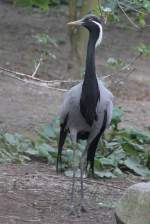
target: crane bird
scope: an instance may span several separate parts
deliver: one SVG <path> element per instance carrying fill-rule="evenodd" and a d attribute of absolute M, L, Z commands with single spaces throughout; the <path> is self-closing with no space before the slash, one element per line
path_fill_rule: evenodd
<path fill-rule="evenodd" d="M 80 163 L 80 172 L 81 194 L 81 200 L 80 205 L 81 211 L 85 210 L 84 204 L 83 183 L 83 173 L 86 169 L 89 163 L 91 172 L 94 176 L 94 159 L 96 150 L 99 140 L 107 126 L 109 125 L 111 121 L 113 104 L 112 103 L 113 95 L 102 83 L 96 76 L 95 61 L 95 47 L 101 44 L 103 32 L 102 25 L 104 23 L 104 19 L 97 17 L 93 15 L 88 15 L 79 20 L 67 23 L 70 26 L 82 26 L 86 28 L 89 32 L 89 38 L 87 47 L 86 66 L 85 71 L 84 80 L 72 88 L 66 93 L 63 104 L 62 103 L 60 114 L 60 135 L 58 145 L 57 165 L 56 168 L 58 173 L 61 162 L 61 158 L 63 146 L 67 135 L 69 132 L 72 141 L 73 147 L 73 176 L 71 198 L 71 210 L 73 214 L 75 210 L 74 200 L 75 186 L 75 172 L 76 174 L 75 157 L 76 145 L 79 139 L 87 139 L 87 144 L 81 156 Z"/>

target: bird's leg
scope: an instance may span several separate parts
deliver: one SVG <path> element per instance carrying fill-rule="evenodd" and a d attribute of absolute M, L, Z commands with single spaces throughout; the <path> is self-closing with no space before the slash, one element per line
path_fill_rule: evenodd
<path fill-rule="evenodd" d="M 74 197 L 75 195 L 74 196 L 75 192 L 75 181 L 76 167 L 75 160 L 76 152 L 75 154 L 76 149 L 75 148 L 75 144 L 73 144 L 73 173 L 72 186 L 71 199 L 71 203 L 73 206 L 74 202 Z"/>
<path fill-rule="evenodd" d="M 71 199 L 71 203 L 69 215 L 73 215 L 77 216 L 78 215 L 75 207 L 75 181 L 76 175 L 75 177 L 76 173 L 76 168 L 77 170 L 76 165 L 76 160 L 75 162 L 76 158 L 76 146 L 77 144 L 73 142 L 73 173 L 72 184 Z"/>
<path fill-rule="evenodd" d="M 80 166 L 80 177 L 81 191 L 80 205 L 80 209 L 82 212 L 86 212 L 87 211 L 84 204 L 84 188 L 83 183 L 84 185 L 83 181 L 83 177 L 85 168 L 85 164 L 87 152 L 87 150 L 86 148 L 81 157 Z"/>
<path fill-rule="evenodd" d="M 87 212 L 86 211 L 84 203 L 84 193 L 83 178 L 84 166 L 81 162 L 80 169 L 80 173 L 81 177 L 80 175 L 81 190 L 80 206 L 80 210 L 83 212 Z"/>

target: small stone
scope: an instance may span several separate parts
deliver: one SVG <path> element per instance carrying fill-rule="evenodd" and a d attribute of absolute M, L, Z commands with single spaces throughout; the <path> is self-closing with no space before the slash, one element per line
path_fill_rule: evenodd
<path fill-rule="evenodd" d="M 128 188 L 125 192 L 121 199 L 118 202 L 116 206 L 115 213 L 116 220 L 117 224 L 150 224 L 150 182 L 145 183 L 143 182 L 141 183 L 135 184 Z"/>

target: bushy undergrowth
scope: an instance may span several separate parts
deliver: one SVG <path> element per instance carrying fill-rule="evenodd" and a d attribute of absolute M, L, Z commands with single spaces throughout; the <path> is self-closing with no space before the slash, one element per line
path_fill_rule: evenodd
<path fill-rule="evenodd" d="M 121 1 L 115 0 L 103 0 L 99 1 L 99 0 L 97 2 L 97 6 L 95 9 L 95 4 L 93 4 L 93 8 L 91 8 L 92 12 L 98 14 L 98 15 L 102 13 L 108 15 L 109 22 L 110 21 L 121 22 L 120 19 L 120 11 L 122 17 L 126 14 L 130 15 L 132 12 L 132 15 L 141 27 L 145 27 L 146 23 L 145 17 L 150 13 L 150 1 L 148 0 L 119 0 Z M 50 7 L 58 5 L 67 4 L 68 6 L 69 1 L 67 0 L 12 0 L 13 4 L 31 7 L 37 7 L 43 10 L 47 11 Z M 83 5 L 83 1 L 77 1 L 76 4 L 77 9 L 78 9 Z M 74 4 L 73 1 L 72 4 Z"/>
<path fill-rule="evenodd" d="M 13 3 L 18 5 L 27 6 L 33 6 L 38 7 L 43 10 L 48 10 L 50 6 L 55 6 L 61 4 L 65 4 L 68 2 L 65 0 L 13 0 Z"/>
<path fill-rule="evenodd" d="M 119 124 L 121 121 L 122 116 L 122 112 L 119 108 L 115 108 L 113 112 L 113 117 L 111 125 L 100 142 L 98 148 L 96 155 L 95 162 L 95 174 L 99 177 L 108 177 L 122 176 L 131 173 L 135 175 L 144 176 L 150 176 L 150 136 L 146 135 L 142 133 L 138 130 L 134 128 L 119 128 Z M 22 163 L 36 158 L 47 161 L 51 165 L 55 165 L 57 154 L 57 143 L 59 135 L 59 118 L 54 118 L 51 123 L 44 126 L 39 130 L 37 131 L 37 135 L 36 139 L 32 140 L 21 135 L 17 133 L 13 134 L 7 133 L 0 135 L 0 163 L 9 162 Z M 68 137 L 65 144 L 63 154 L 63 169 L 65 170 L 71 166 L 72 158 L 72 145 L 69 137 Z M 84 149 L 87 141 L 82 141 L 78 143 L 77 156 L 77 160 L 79 160 Z"/>

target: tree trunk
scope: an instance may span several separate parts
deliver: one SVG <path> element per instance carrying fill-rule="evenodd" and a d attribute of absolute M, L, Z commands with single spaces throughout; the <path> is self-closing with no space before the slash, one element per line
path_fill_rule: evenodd
<path fill-rule="evenodd" d="M 76 28 L 72 27 L 70 28 L 69 26 L 69 35 L 71 47 L 70 51 L 70 55 L 69 58 L 70 58 L 68 66 L 68 72 L 70 73 L 70 77 L 73 79 L 79 79 L 79 72 L 80 74 L 79 65 L 80 63 L 77 51 L 77 44 L 78 34 L 78 30 Z M 69 21 L 73 21 L 77 20 L 77 9 L 76 0 L 70 0 L 69 3 Z"/>
<path fill-rule="evenodd" d="M 88 36 L 88 32 L 83 28 L 82 27 L 77 29 L 75 28 L 69 29 L 69 34 L 71 46 L 70 57 L 71 59 L 68 65 L 68 70 L 70 74 L 72 79 L 81 79 L 81 77 L 84 71 L 85 63 L 86 48 Z M 77 7 L 77 1 L 75 0 L 70 0 L 69 3 L 69 17 L 70 21 L 73 21 L 78 19 L 84 16 L 90 12 L 92 13 L 93 9 L 94 11 L 98 5 L 98 0 L 82 0 L 82 4 L 81 7 Z"/>

